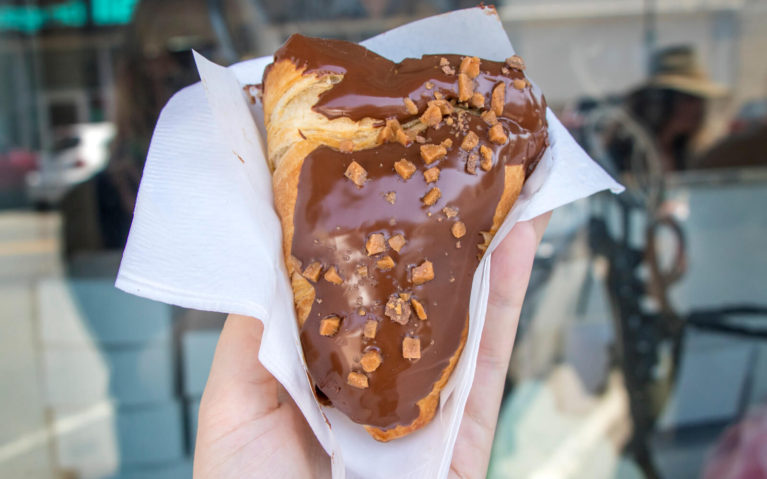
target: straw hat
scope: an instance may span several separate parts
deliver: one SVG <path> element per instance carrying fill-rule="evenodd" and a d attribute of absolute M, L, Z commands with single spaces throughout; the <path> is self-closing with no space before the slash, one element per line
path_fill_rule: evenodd
<path fill-rule="evenodd" d="M 651 65 L 651 78 L 640 88 L 661 88 L 673 90 L 705 98 L 717 98 L 726 95 L 727 88 L 710 80 L 703 66 L 692 48 L 686 45 L 666 48 L 655 53 Z"/>

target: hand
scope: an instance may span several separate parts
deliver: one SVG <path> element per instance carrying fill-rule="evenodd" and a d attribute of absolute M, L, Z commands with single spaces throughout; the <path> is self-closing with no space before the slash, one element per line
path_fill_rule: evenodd
<path fill-rule="evenodd" d="M 245 316 L 229 315 L 220 337 L 206 387 L 201 401 L 194 464 L 194 477 L 198 479 L 219 479 L 260 477 L 330 477 L 330 461 L 308 426 L 298 408 L 276 380 L 261 364 L 257 357 L 263 330 L 262 322 Z M 474 382 L 465 409 L 459 433 L 456 441 L 450 473 L 451 478 L 485 478 L 508 366 L 522 304 L 531 272 L 534 255 L 550 216 L 546 214 L 527 222 L 518 223 L 494 252 L 491 265 L 491 287 L 484 330 L 480 345 Z"/>

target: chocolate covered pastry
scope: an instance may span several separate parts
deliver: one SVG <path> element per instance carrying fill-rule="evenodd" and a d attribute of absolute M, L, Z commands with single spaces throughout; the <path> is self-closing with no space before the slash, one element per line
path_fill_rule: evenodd
<path fill-rule="evenodd" d="M 264 71 L 263 94 L 269 163 L 273 173 L 275 204 L 282 223 L 286 265 L 292 284 L 303 350 L 316 393 L 382 442 L 403 436 L 429 423 L 439 405 L 439 396 L 458 360 L 467 337 L 472 278 L 478 262 L 548 145 L 545 101 L 538 89 L 525 78 L 523 61 L 517 56 L 498 62 L 447 54 L 408 59 L 396 64 L 354 43 L 293 36 L 276 52 L 274 62 Z"/>

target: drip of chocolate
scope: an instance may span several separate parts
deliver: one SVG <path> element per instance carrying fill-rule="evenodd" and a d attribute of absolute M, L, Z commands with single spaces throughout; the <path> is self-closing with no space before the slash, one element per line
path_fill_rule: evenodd
<path fill-rule="evenodd" d="M 457 102 L 460 55 L 429 55 L 396 64 L 357 45 L 342 41 L 313 39 L 295 35 L 275 54 L 275 63 L 286 58 L 306 73 L 343 74 L 343 79 L 321 95 L 313 109 L 330 119 L 346 117 L 356 120 L 368 117 L 384 121 L 394 118 L 404 125 L 422 115 L 435 94 L 455 105 L 455 110 L 406 146 L 392 141 L 364 151 L 344 152 L 321 145 L 306 157 L 301 168 L 295 209 L 292 253 L 304 266 L 321 263 L 323 272 L 312 281 L 317 297 L 299 333 L 312 380 L 332 404 L 356 422 L 384 429 L 410 424 L 420 415 L 416 402 L 430 393 L 461 344 L 461 336 L 467 323 L 471 285 L 485 231 L 490 231 L 494 213 L 504 188 L 504 166 L 523 164 L 527 175 L 539 161 L 547 143 L 544 98 L 519 69 L 500 62 L 481 60 L 473 91 L 484 96 L 484 110 L 490 109 L 493 89 L 503 82 L 506 94 L 498 121 L 509 139 L 502 144 L 490 140 L 489 125 L 470 104 Z M 445 153 L 427 165 L 420 150 L 423 145 L 442 145 Z M 371 235 L 382 234 L 384 251 L 369 254 Z M 398 174 L 395 164 L 405 160 L 416 166 L 411 176 Z M 469 152 L 460 147 L 470 131 L 476 134 L 479 142 Z M 430 261 L 434 278 L 424 282 L 417 267 Z M 333 266 L 341 281 L 324 276 Z M 420 349 L 414 357 L 412 339 L 416 339 Z M 411 99 L 418 111 L 407 105 L 404 98 Z"/>

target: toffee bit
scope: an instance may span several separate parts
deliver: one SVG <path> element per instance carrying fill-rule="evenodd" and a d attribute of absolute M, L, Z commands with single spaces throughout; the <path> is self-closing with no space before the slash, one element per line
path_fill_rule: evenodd
<path fill-rule="evenodd" d="M 402 344 L 403 358 L 408 359 L 420 359 L 421 355 L 420 340 L 417 338 L 409 337 L 405 337 Z"/>
<path fill-rule="evenodd" d="M 434 85 L 431 81 L 427 81 L 425 84 L 425 88 L 428 90 L 432 89 L 434 86 Z"/>
<path fill-rule="evenodd" d="M 448 149 L 452 148 L 453 144 L 453 143 L 452 139 L 448 138 L 446 138 L 439 144 L 442 146 L 447 149 Z"/>
<path fill-rule="evenodd" d="M 421 320 L 425 320 L 428 319 L 427 315 L 423 306 L 420 302 L 413 298 L 412 300 L 411 298 L 411 304 L 415 312 L 417 317 Z"/>
<path fill-rule="evenodd" d="M 361 357 L 360 363 L 364 371 L 368 373 L 374 372 L 382 363 L 382 358 L 380 354 L 376 351 L 368 351 Z"/>
<path fill-rule="evenodd" d="M 437 125 L 441 122 L 442 118 L 442 114 L 440 109 L 437 105 L 431 104 L 427 108 L 420 118 L 420 121 L 429 127 L 433 127 Z"/>
<path fill-rule="evenodd" d="M 368 269 L 366 265 L 359 265 L 356 270 L 357 274 L 361 277 L 367 277 L 368 273 Z"/>
<path fill-rule="evenodd" d="M 364 389 L 368 388 L 369 384 L 368 383 L 368 378 L 364 374 L 352 371 L 348 373 L 347 379 L 347 383 L 352 386 L 359 389 Z"/>
<path fill-rule="evenodd" d="M 321 272 L 322 268 L 322 264 L 319 262 L 313 262 L 306 267 L 303 272 L 302 275 L 306 278 L 316 283 L 319 279 Z"/>
<path fill-rule="evenodd" d="M 480 148 L 480 154 L 482 158 L 480 165 L 484 171 L 489 171 L 492 167 L 492 158 L 493 154 L 491 149 L 483 144 Z"/>
<path fill-rule="evenodd" d="M 363 330 L 363 336 L 368 339 L 374 339 L 376 335 L 378 323 L 374 320 L 366 320 Z"/>
<path fill-rule="evenodd" d="M 384 271 L 386 271 L 392 269 L 395 265 L 394 260 L 389 256 L 387 255 L 377 261 L 376 266 L 380 269 Z"/>
<path fill-rule="evenodd" d="M 477 167 L 479 160 L 479 156 L 475 153 L 471 153 L 467 160 L 466 166 L 466 170 L 469 174 L 476 175 L 477 173 Z"/>
<path fill-rule="evenodd" d="M 446 148 L 441 145 L 428 144 L 420 145 L 420 155 L 423 160 L 427 165 L 441 159 L 446 156 L 447 152 Z"/>
<path fill-rule="evenodd" d="M 375 233 L 371 234 L 366 243 L 366 247 L 367 255 L 370 256 L 386 251 L 385 239 L 383 234 L 379 233 Z"/>
<path fill-rule="evenodd" d="M 512 83 L 514 88 L 518 90 L 523 90 L 527 85 L 526 81 L 522 79 L 515 79 Z"/>
<path fill-rule="evenodd" d="M 320 335 L 328 337 L 336 334 L 339 328 L 340 322 L 340 318 L 336 316 L 331 316 L 320 320 L 320 326 L 319 331 Z"/>
<path fill-rule="evenodd" d="M 349 140 L 343 140 L 339 145 L 339 149 L 341 152 L 348 153 L 352 152 L 354 149 L 354 145 L 353 141 Z"/>
<path fill-rule="evenodd" d="M 491 142 L 498 144 L 504 144 L 507 142 L 508 138 L 503 130 L 503 126 L 499 123 L 490 128 L 488 132 L 488 136 Z"/>
<path fill-rule="evenodd" d="M 458 89 L 459 101 L 464 102 L 470 99 L 474 92 L 473 83 L 472 79 L 468 75 L 464 73 L 459 73 L 458 78 Z"/>
<path fill-rule="evenodd" d="M 505 89 L 506 87 L 505 83 L 500 83 L 492 90 L 491 101 L 491 109 L 495 114 L 497 118 L 502 115 L 505 102 Z"/>
<path fill-rule="evenodd" d="M 441 196 L 440 188 L 434 186 L 422 199 L 423 203 L 428 206 L 432 206 L 438 201 Z"/>
<path fill-rule="evenodd" d="M 478 145 L 479 140 L 478 136 L 473 131 L 469 131 L 469 132 L 464 138 L 460 146 L 462 150 L 469 151 Z"/>
<path fill-rule="evenodd" d="M 428 169 L 423 172 L 424 178 L 427 184 L 429 183 L 436 182 L 439 178 L 440 171 L 438 167 L 433 167 Z"/>
<path fill-rule="evenodd" d="M 413 174 L 416 170 L 416 166 L 411 162 L 404 158 L 394 163 L 394 168 L 397 173 L 405 180 L 409 179 Z"/>
<path fill-rule="evenodd" d="M 406 243 L 404 236 L 400 234 L 395 234 L 397 235 L 392 236 L 388 241 L 390 247 L 398 253 L 399 253 L 401 249 Z"/>
<path fill-rule="evenodd" d="M 324 275 L 324 279 L 329 282 L 336 285 L 340 285 L 343 283 L 343 279 L 338 273 L 335 266 L 331 266 Z"/>
<path fill-rule="evenodd" d="M 416 105 L 413 101 L 413 100 L 406 96 L 403 100 L 407 113 L 411 115 L 414 115 L 418 113 L 418 109 Z"/>
<path fill-rule="evenodd" d="M 525 70 L 526 66 L 525 63 L 521 57 L 515 54 L 510 57 L 506 59 L 505 63 L 510 67 L 521 71 Z"/>
<path fill-rule="evenodd" d="M 497 117 L 495 113 L 491 110 L 487 110 L 481 114 L 481 118 L 487 125 L 492 126 L 498 123 Z"/>
<path fill-rule="evenodd" d="M 347 168 L 344 174 L 349 179 L 359 187 L 362 187 L 367 179 L 367 172 L 360 164 L 355 161 L 352 161 Z"/>
<path fill-rule="evenodd" d="M 466 228 L 464 223 L 460 221 L 458 221 L 452 225 L 451 230 L 452 235 L 457 239 L 459 239 L 463 237 L 466 233 Z"/>
<path fill-rule="evenodd" d="M 412 268 L 411 273 L 411 282 L 416 285 L 419 285 L 425 283 L 434 279 L 435 275 L 434 274 L 433 265 L 430 261 L 426 260 L 418 266 Z"/>
<path fill-rule="evenodd" d="M 485 103 L 485 96 L 478 92 L 474 92 L 470 100 L 470 103 L 472 107 L 479 109 L 483 108 Z"/>
<path fill-rule="evenodd" d="M 409 321 L 411 310 L 409 303 L 407 301 L 396 295 L 392 295 L 385 306 L 385 315 L 398 324 L 405 325 Z"/>
<path fill-rule="evenodd" d="M 480 69 L 480 59 L 477 57 L 463 57 L 459 68 L 459 72 L 467 75 L 471 79 L 475 78 L 479 75 Z"/>
<path fill-rule="evenodd" d="M 391 204 L 394 204 L 396 201 L 396 192 L 394 191 L 390 191 L 384 194 L 384 196 L 385 200 Z"/>
<path fill-rule="evenodd" d="M 456 208 L 448 207 L 443 207 L 442 211 L 448 219 L 455 217 L 458 213 L 458 211 Z"/>

